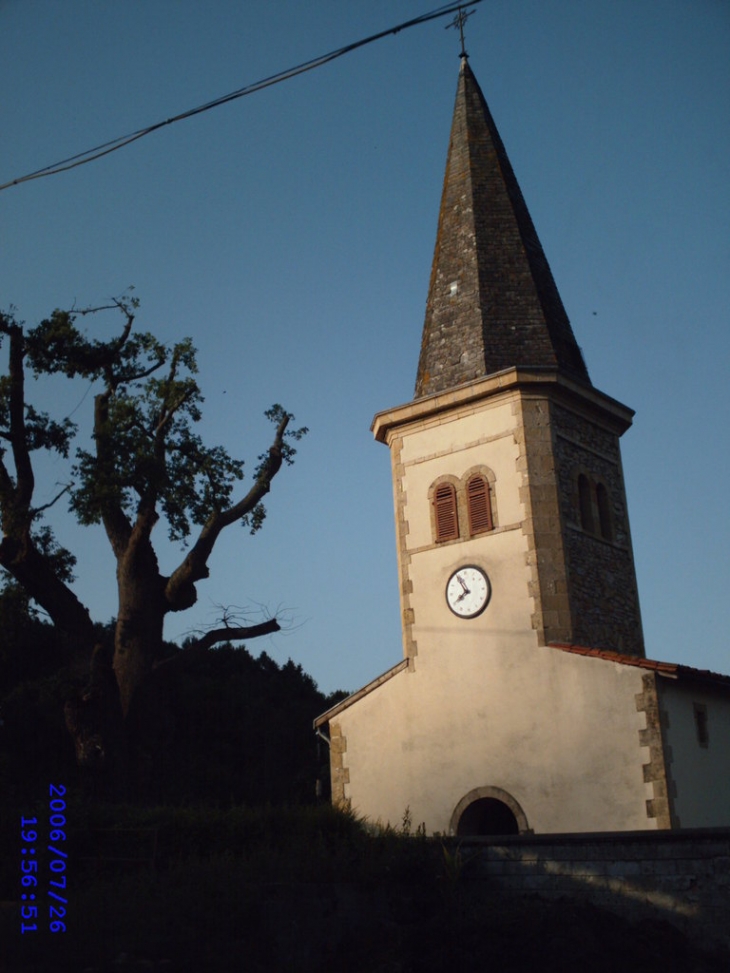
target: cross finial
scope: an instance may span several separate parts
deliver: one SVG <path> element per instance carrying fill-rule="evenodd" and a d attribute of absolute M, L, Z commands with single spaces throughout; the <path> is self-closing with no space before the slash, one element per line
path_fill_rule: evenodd
<path fill-rule="evenodd" d="M 461 47 L 460 58 L 468 58 L 468 55 L 465 49 L 464 26 L 468 17 L 472 15 L 475 11 L 471 10 L 468 14 L 460 6 L 458 12 L 455 16 L 454 21 L 447 25 L 447 29 L 454 28 L 458 28 L 460 32 Z"/>

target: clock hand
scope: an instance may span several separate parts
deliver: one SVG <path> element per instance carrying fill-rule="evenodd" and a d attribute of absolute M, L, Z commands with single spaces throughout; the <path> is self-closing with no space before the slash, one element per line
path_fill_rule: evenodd
<path fill-rule="evenodd" d="M 468 588 L 466 584 L 460 575 L 457 575 L 457 579 L 459 582 L 463 590 L 464 595 L 465 594 L 469 594 L 470 593 Z"/>

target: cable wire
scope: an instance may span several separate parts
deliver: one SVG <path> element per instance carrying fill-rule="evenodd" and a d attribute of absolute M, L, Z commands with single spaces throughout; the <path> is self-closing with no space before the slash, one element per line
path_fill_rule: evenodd
<path fill-rule="evenodd" d="M 104 143 L 0 185 L 0 191 L 34 180 L 61 173 L 104 157 L 164 127 L 210 110 L 322 66 L 342 56 L 385 37 L 444 16 L 461 11 L 482 2 L 482 0 L 460 0 L 460 2 L 452 2 L 432 11 L 320 56 L 253 83 L 164 120 Z"/>

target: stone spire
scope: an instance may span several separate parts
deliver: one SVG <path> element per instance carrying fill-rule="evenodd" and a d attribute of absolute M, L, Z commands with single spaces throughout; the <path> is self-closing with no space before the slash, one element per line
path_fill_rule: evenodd
<path fill-rule="evenodd" d="M 485 100 L 466 58 L 462 58 L 457 91 L 416 385 L 415 398 L 425 397 L 514 366 L 549 368 L 590 386 L 588 373 L 521 192 Z"/>

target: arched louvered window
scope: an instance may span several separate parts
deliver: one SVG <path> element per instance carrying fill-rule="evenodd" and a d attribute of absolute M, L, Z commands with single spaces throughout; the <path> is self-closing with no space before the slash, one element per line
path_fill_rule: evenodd
<path fill-rule="evenodd" d="M 580 513 L 580 522 L 582 529 L 590 533 L 594 533 L 593 503 L 591 493 L 591 486 L 589 480 L 584 474 L 580 474 L 578 478 L 579 507 Z"/>
<path fill-rule="evenodd" d="M 470 536 L 493 530 L 493 522 L 489 484 L 486 478 L 478 474 L 471 477 L 467 484 L 466 493 Z"/>
<path fill-rule="evenodd" d="M 612 529 L 610 505 L 608 491 L 604 484 L 598 483 L 596 487 L 596 495 L 599 518 L 600 535 L 604 540 L 612 541 Z"/>
<path fill-rule="evenodd" d="M 453 485 L 449 483 L 442 483 L 436 488 L 433 501 L 435 510 L 436 540 L 441 541 L 449 540 L 458 538 L 459 533 L 456 492 Z"/>

